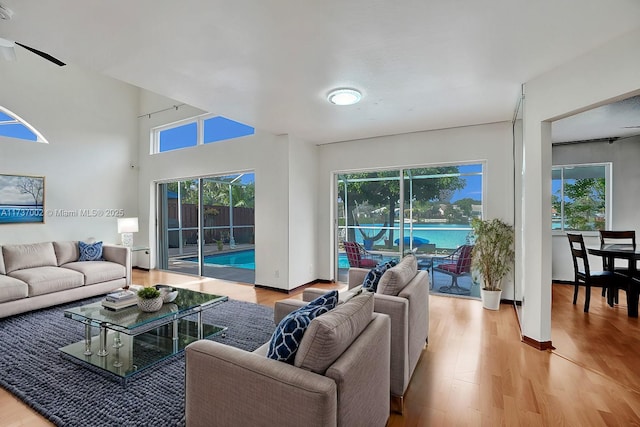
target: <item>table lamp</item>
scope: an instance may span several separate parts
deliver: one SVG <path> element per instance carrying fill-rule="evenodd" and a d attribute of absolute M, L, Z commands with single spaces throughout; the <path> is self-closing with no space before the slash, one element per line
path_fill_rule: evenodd
<path fill-rule="evenodd" d="M 138 217 L 130 217 L 128 218 L 118 218 L 117 221 L 118 227 L 118 231 L 121 235 L 121 243 L 123 246 L 132 247 L 133 243 L 133 233 L 139 231 L 138 224 Z"/>

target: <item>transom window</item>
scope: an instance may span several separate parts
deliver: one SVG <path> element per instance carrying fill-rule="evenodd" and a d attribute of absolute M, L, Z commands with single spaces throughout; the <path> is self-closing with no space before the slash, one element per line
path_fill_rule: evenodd
<path fill-rule="evenodd" d="M 182 121 L 168 125 L 152 129 L 152 138 L 153 142 L 152 153 L 159 153 L 237 138 L 254 134 L 255 132 L 254 128 L 236 121 L 220 116 L 214 116 L 206 115 Z"/>
<path fill-rule="evenodd" d="M 568 165 L 556 166 L 552 167 L 552 231 L 593 231 L 607 229 L 610 223 L 611 177 L 611 163 L 600 163 L 598 164 Z"/>
<path fill-rule="evenodd" d="M 18 116 L 0 105 L 0 136 L 35 142 L 48 143 L 48 141 L 32 126 Z"/>

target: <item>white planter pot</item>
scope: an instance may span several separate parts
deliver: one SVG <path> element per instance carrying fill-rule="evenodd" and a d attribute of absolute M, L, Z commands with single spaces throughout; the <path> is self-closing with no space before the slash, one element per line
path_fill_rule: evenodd
<path fill-rule="evenodd" d="M 481 291 L 481 297 L 483 304 L 483 308 L 491 310 L 499 310 L 502 290 L 494 291 L 484 289 L 484 287 Z"/>

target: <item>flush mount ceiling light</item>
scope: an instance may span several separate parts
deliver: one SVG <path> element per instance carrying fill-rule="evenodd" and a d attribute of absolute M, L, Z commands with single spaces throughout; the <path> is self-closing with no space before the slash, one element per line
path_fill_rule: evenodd
<path fill-rule="evenodd" d="M 351 105 L 356 103 L 360 101 L 363 95 L 358 91 L 354 89 L 344 88 L 332 90 L 327 97 L 328 101 L 336 105 Z"/>

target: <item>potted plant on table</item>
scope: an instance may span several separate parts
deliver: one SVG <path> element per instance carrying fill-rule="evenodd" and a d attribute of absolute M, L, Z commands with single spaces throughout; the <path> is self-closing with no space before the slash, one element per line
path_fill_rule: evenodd
<path fill-rule="evenodd" d="M 515 255 L 514 247 L 515 233 L 513 227 L 499 219 L 483 220 L 475 218 L 471 223 L 475 236 L 475 242 L 472 254 L 472 268 L 478 272 L 483 282 L 481 293 L 484 308 L 498 311 L 502 292 L 501 285 L 502 279 L 510 272 L 513 266 Z"/>
<path fill-rule="evenodd" d="M 138 299 L 137 304 L 141 311 L 148 312 L 153 312 L 157 311 L 162 307 L 163 303 L 163 298 L 160 291 L 153 287 L 145 287 L 138 291 L 137 295 Z"/>

